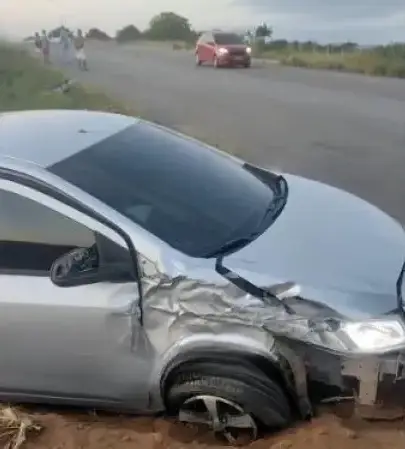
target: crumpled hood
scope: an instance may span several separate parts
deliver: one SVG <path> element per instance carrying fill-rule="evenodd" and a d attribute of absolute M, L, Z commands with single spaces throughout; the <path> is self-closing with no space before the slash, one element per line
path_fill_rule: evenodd
<path fill-rule="evenodd" d="M 398 307 L 396 285 L 405 257 L 405 233 L 401 225 L 376 207 L 349 193 L 321 183 L 292 175 L 284 175 L 289 185 L 289 196 L 285 208 L 275 223 L 251 244 L 234 253 L 224 257 L 223 266 L 258 286 L 270 286 L 276 283 L 291 281 L 297 283 L 300 289 L 300 296 L 309 300 L 319 308 L 321 304 L 331 311 L 348 316 L 372 316 L 391 312 Z"/>

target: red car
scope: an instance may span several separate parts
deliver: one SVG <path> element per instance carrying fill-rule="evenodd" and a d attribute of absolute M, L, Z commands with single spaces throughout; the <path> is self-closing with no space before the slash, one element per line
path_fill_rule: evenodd
<path fill-rule="evenodd" d="M 239 65 L 247 68 L 251 66 L 251 48 L 245 44 L 242 37 L 235 33 L 216 31 L 203 32 L 196 44 L 195 54 L 196 56 L 196 64 L 199 66 L 206 62 L 212 63 L 216 68 L 224 66 L 234 66 Z"/>

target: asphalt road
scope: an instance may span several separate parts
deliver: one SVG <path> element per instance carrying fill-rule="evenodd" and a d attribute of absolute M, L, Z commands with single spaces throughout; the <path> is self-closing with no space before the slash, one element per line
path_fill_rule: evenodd
<path fill-rule="evenodd" d="M 215 69 L 209 66 L 196 68 L 193 53 L 151 46 L 133 46 L 123 47 L 92 43 L 87 46 L 90 73 L 80 73 L 73 67 L 66 69 L 67 73 L 81 81 L 95 85 L 124 101 L 155 121 L 195 136 L 252 161 L 323 181 L 350 191 L 374 203 L 405 223 L 405 188 L 403 173 L 405 169 L 405 80 L 371 78 L 354 75 L 289 68 L 257 61 L 251 69 Z"/>

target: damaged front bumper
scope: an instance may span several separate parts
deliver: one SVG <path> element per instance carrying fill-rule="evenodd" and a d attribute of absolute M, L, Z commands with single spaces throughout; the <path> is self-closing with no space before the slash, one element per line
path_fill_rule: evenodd
<path fill-rule="evenodd" d="M 355 401 L 358 406 L 362 416 L 365 418 L 383 419 L 386 415 L 396 411 L 401 414 L 401 417 L 405 415 L 405 348 L 404 351 L 390 354 L 382 356 L 370 357 L 358 360 L 347 360 L 342 363 L 342 374 L 346 389 L 352 387 L 355 398 Z"/>
<path fill-rule="evenodd" d="M 334 403 L 350 400 L 356 408 L 356 414 L 364 419 L 381 420 L 399 419 L 405 417 L 405 347 L 403 350 L 381 355 L 345 356 L 324 352 L 323 350 L 307 348 L 305 352 L 305 360 L 308 382 L 308 392 L 311 402 L 315 404 Z"/>

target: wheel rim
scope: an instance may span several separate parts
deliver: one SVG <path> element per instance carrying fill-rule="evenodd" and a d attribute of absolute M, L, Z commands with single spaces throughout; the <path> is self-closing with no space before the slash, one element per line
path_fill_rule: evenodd
<path fill-rule="evenodd" d="M 191 398 L 184 402 L 179 411 L 179 421 L 193 424 L 209 426 L 215 433 L 223 436 L 230 444 L 237 445 L 245 445 L 257 439 L 257 426 L 253 418 L 249 413 L 245 412 L 241 406 L 231 401 L 216 396 L 204 395 L 199 395 Z"/>

